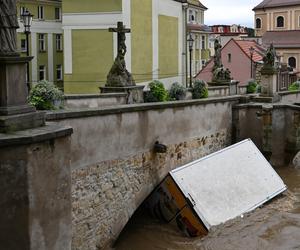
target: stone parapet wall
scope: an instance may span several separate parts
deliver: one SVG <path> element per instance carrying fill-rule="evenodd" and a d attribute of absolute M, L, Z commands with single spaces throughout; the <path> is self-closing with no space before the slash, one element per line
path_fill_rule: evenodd
<path fill-rule="evenodd" d="M 238 102 L 239 96 L 163 103 L 120 106 L 116 107 L 89 111 L 67 111 L 48 114 L 48 119 L 56 122 L 60 125 L 68 125 L 73 127 L 74 131 L 71 140 L 71 150 L 70 159 L 72 163 L 72 207 L 73 223 L 72 250 L 93 250 L 100 249 L 115 240 L 135 211 L 158 183 L 163 179 L 170 170 L 180 166 L 230 145 L 232 141 L 232 106 Z M 168 147 L 167 154 L 157 154 L 152 151 L 156 140 Z"/>
<path fill-rule="evenodd" d="M 101 94 L 95 95 L 89 94 L 83 95 L 66 95 L 65 98 L 64 103 L 64 107 L 67 109 L 90 108 L 99 108 L 107 106 L 126 104 L 127 98 L 127 94 L 125 93 L 115 93 L 113 94 Z"/>
<path fill-rule="evenodd" d="M 234 127 L 234 137 L 236 141 L 239 141 L 250 137 L 254 142 L 265 155 L 270 158 L 272 165 L 277 166 L 283 166 L 289 164 L 291 160 L 300 149 L 300 107 L 298 106 L 286 104 L 259 104 L 243 104 L 237 105 L 234 109 L 234 117 L 233 121 Z"/>
<path fill-rule="evenodd" d="M 278 94 L 281 98 L 281 102 L 284 103 L 286 103 L 293 104 L 298 102 L 299 104 L 300 100 L 300 91 L 281 91 L 283 92 L 278 92 Z"/>

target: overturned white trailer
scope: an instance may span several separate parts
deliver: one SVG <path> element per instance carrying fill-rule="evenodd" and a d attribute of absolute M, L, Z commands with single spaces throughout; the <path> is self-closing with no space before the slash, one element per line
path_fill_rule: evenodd
<path fill-rule="evenodd" d="M 269 163 L 250 139 L 248 139 L 205 157 L 183 166 L 172 171 L 169 174 L 148 199 L 148 204 L 152 212 L 160 218 L 168 222 L 176 219 L 178 226 L 191 236 L 194 236 L 206 234 L 212 226 L 218 225 L 236 217 L 242 215 L 255 209 L 276 196 L 286 190 L 286 186 L 278 175 Z"/>

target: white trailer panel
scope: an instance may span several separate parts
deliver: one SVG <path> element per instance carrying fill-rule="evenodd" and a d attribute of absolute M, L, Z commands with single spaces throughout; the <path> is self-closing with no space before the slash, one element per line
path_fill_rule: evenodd
<path fill-rule="evenodd" d="M 218 225 L 243 214 L 253 210 L 287 189 L 282 180 L 252 141 L 248 139 L 210 155 L 181 167 L 170 172 L 171 176 L 184 194 L 191 202 L 195 211 L 209 231 L 212 226 Z"/>

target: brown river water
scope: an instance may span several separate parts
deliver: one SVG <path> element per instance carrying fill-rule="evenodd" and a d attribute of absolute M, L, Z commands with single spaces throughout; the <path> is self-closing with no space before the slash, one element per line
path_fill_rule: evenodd
<path fill-rule="evenodd" d="M 216 227 L 206 236 L 202 238 L 189 238 L 181 233 L 175 224 L 165 224 L 155 219 L 150 217 L 145 209 L 140 208 L 132 218 L 121 234 L 113 250 L 153 250 L 157 249 L 162 250 L 281 250 L 300 249 L 300 171 L 291 167 L 283 167 L 276 169 L 288 187 L 288 191 L 273 200 L 267 204 L 242 218 L 238 218 Z"/>

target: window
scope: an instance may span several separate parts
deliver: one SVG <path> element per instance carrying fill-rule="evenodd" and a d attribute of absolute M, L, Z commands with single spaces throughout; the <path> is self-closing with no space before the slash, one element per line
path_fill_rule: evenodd
<path fill-rule="evenodd" d="M 206 60 L 202 60 L 202 66 L 203 68 L 206 64 Z"/>
<path fill-rule="evenodd" d="M 62 35 L 60 34 L 56 34 L 56 50 L 58 51 L 62 51 Z"/>
<path fill-rule="evenodd" d="M 288 65 L 293 68 L 296 68 L 297 64 L 296 66 L 296 58 L 294 57 L 290 57 L 288 60 Z"/>
<path fill-rule="evenodd" d="M 46 74 L 46 69 L 44 65 L 40 65 L 39 68 L 39 78 L 40 82 L 41 80 L 45 80 Z"/>
<path fill-rule="evenodd" d="M 230 53 L 227 55 L 228 63 L 231 63 L 231 59 L 232 59 L 231 53 Z"/>
<path fill-rule="evenodd" d="M 194 14 L 195 22 L 198 22 L 198 11 L 195 11 Z"/>
<path fill-rule="evenodd" d="M 202 36 L 201 43 L 202 41 L 202 49 L 205 49 L 206 45 L 205 38 L 205 36 Z"/>
<path fill-rule="evenodd" d="M 278 18 L 277 16 L 277 27 L 284 27 L 284 17 L 283 16 L 279 16 Z"/>
<path fill-rule="evenodd" d="M 38 34 L 39 46 L 39 50 L 40 52 L 44 52 L 46 50 L 45 35 L 46 34 Z"/>
<path fill-rule="evenodd" d="M 224 29 L 221 25 L 219 28 L 218 26 L 218 31 L 219 33 L 223 33 L 224 31 Z"/>
<path fill-rule="evenodd" d="M 26 39 L 21 39 L 21 50 L 22 52 L 26 52 L 27 50 L 27 44 Z"/>
<path fill-rule="evenodd" d="M 195 13 L 195 11 L 191 10 L 189 10 L 189 22 L 195 22 L 196 18 Z"/>
<path fill-rule="evenodd" d="M 230 27 L 231 33 L 238 33 L 238 27 L 236 25 L 233 25 Z"/>
<path fill-rule="evenodd" d="M 38 6 L 38 18 L 39 20 L 43 20 L 44 18 L 44 6 Z"/>
<path fill-rule="evenodd" d="M 195 49 L 200 49 L 200 43 L 199 38 L 196 34 L 195 36 Z"/>
<path fill-rule="evenodd" d="M 57 65 L 56 68 L 56 77 L 58 81 L 61 80 L 62 80 L 62 65 Z"/>
<path fill-rule="evenodd" d="M 256 27 L 257 29 L 261 29 L 262 25 L 261 19 L 260 18 L 256 18 Z"/>
<path fill-rule="evenodd" d="M 21 6 L 20 9 L 20 17 L 27 9 L 27 8 L 23 6 Z"/>
<path fill-rule="evenodd" d="M 57 7 L 55 9 L 55 20 L 59 20 L 60 22 L 61 18 L 61 8 Z"/>

